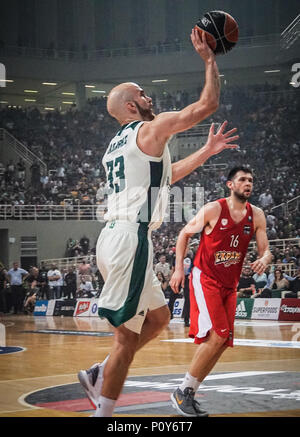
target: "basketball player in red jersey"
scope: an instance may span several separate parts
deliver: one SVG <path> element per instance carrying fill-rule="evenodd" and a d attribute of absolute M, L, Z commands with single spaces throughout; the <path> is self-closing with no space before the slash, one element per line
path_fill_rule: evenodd
<path fill-rule="evenodd" d="M 194 397 L 200 384 L 212 369 L 226 348 L 233 345 L 233 332 L 236 307 L 236 289 L 239 281 L 244 258 L 251 238 L 255 233 L 259 258 L 251 266 L 253 271 L 259 274 L 263 273 L 270 262 L 272 258 L 266 233 L 266 222 L 264 213 L 261 209 L 251 205 L 248 201 L 253 189 L 253 176 L 250 169 L 243 167 L 236 167 L 230 171 L 227 180 L 227 186 L 230 190 L 230 196 L 204 205 L 193 219 L 183 228 L 178 237 L 176 248 L 176 265 L 170 284 L 174 292 L 178 293 L 184 282 L 184 275 L 183 262 L 189 238 L 195 234 L 201 232 L 200 244 L 194 259 L 190 283 L 190 301 L 191 307 L 190 316 L 191 320 L 189 336 L 193 338 L 195 343 L 199 344 L 183 382 L 171 396 L 172 403 L 179 413 L 185 416 L 208 416 L 207 412 L 203 411 Z"/>

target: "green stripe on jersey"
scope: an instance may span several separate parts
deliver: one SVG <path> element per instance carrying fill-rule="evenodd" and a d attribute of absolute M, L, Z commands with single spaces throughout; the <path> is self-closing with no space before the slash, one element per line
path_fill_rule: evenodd
<path fill-rule="evenodd" d="M 126 129 L 130 127 L 130 129 L 131 127 L 133 131 L 135 128 L 141 121 L 136 121 L 128 123 L 127 123 L 120 127 L 122 128 L 118 131 L 116 136 L 118 136 Z"/>
<path fill-rule="evenodd" d="M 148 227 L 142 224 L 140 224 L 138 231 L 138 243 L 135 255 L 131 277 L 128 294 L 124 305 L 119 309 L 115 311 L 100 307 L 97 314 L 101 317 L 105 317 L 115 328 L 126 322 L 136 315 L 137 308 L 139 303 L 141 293 L 143 289 L 145 280 L 145 276 L 148 260 Z"/>
<path fill-rule="evenodd" d="M 138 218 L 137 222 L 141 223 L 145 223 L 149 224 L 157 201 L 163 173 L 163 161 L 155 162 L 157 161 L 149 161 L 150 179 L 150 183 L 147 194 L 147 198 L 139 211 Z M 157 189 L 156 193 L 153 189 Z"/>

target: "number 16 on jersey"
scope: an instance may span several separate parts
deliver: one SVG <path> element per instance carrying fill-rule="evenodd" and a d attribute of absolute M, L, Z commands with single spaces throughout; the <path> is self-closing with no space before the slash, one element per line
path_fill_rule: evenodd
<path fill-rule="evenodd" d="M 236 248 L 239 244 L 239 234 L 237 235 L 231 235 L 231 238 L 230 247 L 232 247 Z"/>

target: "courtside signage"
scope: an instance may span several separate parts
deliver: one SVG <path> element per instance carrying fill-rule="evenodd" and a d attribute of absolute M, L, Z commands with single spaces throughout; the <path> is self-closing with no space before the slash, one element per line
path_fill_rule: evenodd
<path fill-rule="evenodd" d="M 273 298 L 268 299 L 260 298 L 255 298 L 254 301 L 252 312 L 251 319 L 277 320 L 278 320 L 279 316 L 280 307 L 281 301 L 281 299 Z"/>
<path fill-rule="evenodd" d="M 294 298 L 287 298 L 285 299 L 281 299 L 281 303 L 279 316 L 279 320 L 292 321 L 300 321 L 300 299 Z"/>
<path fill-rule="evenodd" d="M 92 298 L 90 304 L 90 309 L 89 316 L 92 317 L 99 317 L 98 314 L 98 298 Z"/>
<path fill-rule="evenodd" d="M 48 301 L 48 305 L 46 315 L 49 316 L 53 316 L 55 305 L 56 300 L 52 299 Z"/>
<path fill-rule="evenodd" d="M 77 317 L 88 317 L 90 312 L 91 299 L 86 299 L 84 300 L 78 300 L 76 306 L 74 313 L 74 316 Z"/>
<path fill-rule="evenodd" d="M 182 313 L 184 304 L 184 299 L 180 298 L 178 299 L 176 299 L 174 304 L 173 315 L 174 318 L 178 318 L 182 317 Z"/>
<path fill-rule="evenodd" d="M 68 299 L 64 300 L 58 300 L 56 301 L 53 315 L 56 316 L 73 316 L 75 310 L 76 304 L 77 303 L 75 299 Z"/>
<path fill-rule="evenodd" d="M 254 304 L 254 300 L 250 298 L 237 298 L 237 302 L 235 318 L 240 319 L 251 319 L 253 306 Z"/>
<path fill-rule="evenodd" d="M 46 300 L 40 300 L 36 302 L 33 315 L 36 316 L 46 316 L 48 307 L 48 301 Z"/>

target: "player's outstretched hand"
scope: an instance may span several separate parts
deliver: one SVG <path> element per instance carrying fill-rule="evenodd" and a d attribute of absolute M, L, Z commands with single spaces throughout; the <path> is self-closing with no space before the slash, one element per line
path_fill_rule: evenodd
<path fill-rule="evenodd" d="M 191 40 L 194 47 L 196 51 L 201 57 L 204 61 L 205 62 L 215 59 L 215 55 L 207 43 L 206 38 L 205 32 L 195 26 L 192 30 L 191 36 Z"/>
<path fill-rule="evenodd" d="M 232 143 L 239 139 L 239 135 L 231 136 L 237 131 L 237 127 L 232 129 L 227 132 L 224 131 L 228 123 L 227 121 L 224 121 L 216 133 L 214 133 L 215 129 L 214 123 L 211 125 L 208 138 L 205 146 L 209 151 L 211 155 L 215 155 L 220 153 L 225 149 L 237 149 L 238 145 Z"/>

